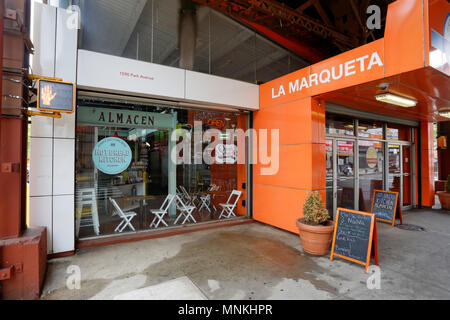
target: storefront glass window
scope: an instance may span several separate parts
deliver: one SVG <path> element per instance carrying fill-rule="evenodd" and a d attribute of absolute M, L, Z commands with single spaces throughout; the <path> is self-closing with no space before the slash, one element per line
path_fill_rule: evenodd
<path fill-rule="evenodd" d="M 389 140 L 393 140 L 410 141 L 411 139 L 411 131 L 410 127 L 394 124 L 388 124 L 387 126 L 386 139 Z"/>
<path fill-rule="evenodd" d="M 245 184 L 246 166 L 237 161 L 238 148 L 245 149 L 245 143 L 239 146 L 234 129 L 245 129 L 246 116 L 238 113 L 224 113 L 204 111 L 173 109 L 163 107 L 122 104 L 115 102 L 85 99 L 79 102 L 77 113 L 76 163 L 76 234 L 78 239 L 130 232 L 144 231 L 228 218 L 247 214 L 242 202 L 247 197 L 241 185 Z M 232 211 L 223 212 L 220 203 L 233 203 Z M 194 136 L 200 137 L 199 142 Z"/>
<path fill-rule="evenodd" d="M 326 134 L 328 134 L 354 136 L 354 122 L 352 118 L 344 116 L 332 114 L 326 114 Z"/>
<path fill-rule="evenodd" d="M 383 139 L 383 125 L 381 122 L 362 120 L 359 121 L 358 130 L 358 136 L 360 137 L 376 139 Z"/>
<path fill-rule="evenodd" d="M 413 128 L 398 124 L 347 117 L 336 114 L 326 113 L 326 165 L 327 209 L 335 214 L 337 207 L 356 208 L 362 211 L 370 211 L 372 198 L 374 190 L 388 190 L 398 192 L 404 210 L 414 205 L 413 193 L 414 187 L 413 170 L 415 166 L 414 150 L 411 135 Z M 358 123 L 358 135 L 353 136 L 353 123 Z"/>
<path fill-rule="evenodd" d="M 359 199 L 359 210 L 364 211 L 370 211 L 372 195 L 374 190 L 383 190 L 383 173 L 384 161 L 383 142 L 359 140 L 359 145 Z"/>
<path fill-rule="evenodd" d="M 80 6 L 82 24 L 79 45 L 81 49 L 148 62 L 186 69 L 253 83 L 257 83 L 269 81 L 311 64 L 294 53 L 259 35 L 253 30 L 206 6 L 196 5 L 193 26 L 196 32 L 183 34 L 183 44 L 180 40 L 180 0 L 123 1 L 119 4 L 107 1 L 77 1 L 73 3 Z M 182 60 L 181 45 L 186 49 L 187 55 Z"/>

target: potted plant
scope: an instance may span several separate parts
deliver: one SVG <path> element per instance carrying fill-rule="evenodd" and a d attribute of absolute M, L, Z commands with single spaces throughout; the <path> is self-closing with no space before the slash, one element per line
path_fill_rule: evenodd
<path fill-rule="evenodd" d="M 442 209 L 449 210 L 450 210 L 450 176 L 449 174 L 445 187 L 445 191 L 441 191 L 437 192 L 438 197 L 442 207 Z"/>
<path fill-rule="evenodd" d="M 324 206 L 320 195 L 317 191 L 309 194 L 303 206 L 303 218 L 298 219 L 296 223 L 299 230 L 299 234 L 302 241 L 302 246 L 304 251 L 310 254 L 317 255 L 326 255 L 329 249 L 334 229 L 334 225 L 333 221 L 329 220 L 328 210 Z"/>

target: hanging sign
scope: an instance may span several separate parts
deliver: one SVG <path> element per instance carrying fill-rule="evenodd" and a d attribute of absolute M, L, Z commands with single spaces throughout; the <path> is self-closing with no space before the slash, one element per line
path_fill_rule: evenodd
<path fill-rule="evenodd" d="M 400 201 L 398 201 L 398 192 L 387 191 L 379 190 L 374 190 L 372 202 L 371 212 L 375 214 L 377 220 L 391 223 L 393 227 L 396 219 L 400 220 L 400 224 L 402 224 L 402 219 Z"/>
<path fill-rule="evenodd" d="M 367 274 L 371 258 L 375 259 L 375 264 L 378 265 L 377 238 L 375 218 L 375 215 L 368 213 L 348 209 L 338 208 L 335 221 L 335 226 L 333 238 L 332 249 L 330 258 L 332 261 L 334 257 L 342 258 L 365 266 Z"/>
<path fill-rule="evenodd" d="M 118 174 L 126 170 L 129 166 L 131 162 L 132 158 L 132 152 L 129 146 L 125 141 L 120 138 L 112 137 L 107 138 L 103 139 L 96 144 L 92 152 L 92 158 L 96 168 L 100 171 L 106 174 L 113 175 Z"/>
<path fill-rule="evenodd" d="M 73 113 L 75 104 L 75 85 L 71 83 L 59 81 L 39 80 L 37 85 L 38 89 L 37 106 L 38 110 L 43 111 L 47 111 L 63 113 Z"/>

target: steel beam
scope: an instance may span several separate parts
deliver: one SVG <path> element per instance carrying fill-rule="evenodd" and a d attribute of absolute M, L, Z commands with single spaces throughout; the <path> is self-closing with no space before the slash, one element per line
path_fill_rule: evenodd
<path fill-rule="evenodd" d="M 354 37 L 350 37 L 341 33 L 333 27 L 316 20 L 303 14 L 297 10 L 289 8 L 284 5 L 272 0 L 251 0 L 247 1 L 239 0 L 224 1 L 214 0 L 194 0 L 195 2 L 212 8 L 238 18 L 243 18 L 250 21 L 254 15 L 249 12 L 256 12 L 260 14 L 268 16 L 274 19 L 277 19 L 286 25 L 294 25 L 308 31 L 327 39 L 332 39 L 334 42 L 339 43 L 340 47 L 349 49 L 355 47 L 359 44 Z"/>

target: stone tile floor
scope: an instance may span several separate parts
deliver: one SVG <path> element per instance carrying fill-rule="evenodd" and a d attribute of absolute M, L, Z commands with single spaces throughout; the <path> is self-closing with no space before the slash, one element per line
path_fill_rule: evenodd
<path fill-rule="evenodd" d="M 425 228 L 425 232 L 403 230 L 383 223 L 378 223 L 378 240 L 381 277 L 381 289 L 368 289 L 366 283 L 370 274 L 366 274 L 362 266 L 341 259 L 329 260 L 329 256 L 315 257 L 302 252 L 301 241 L 297 235 L 255 222 L 250 224 L 208 230 L 168 237 L 82 250 L 73 256 L 49 261 L 42 299 L 188 299 L 265 299 L 450 299 L 450 213 L 439 210 L 413 210 L 404 213 L 404 223 L 418 225 Z M 81 273 L 81 289 L 67 289 L 66 283 L 70 274 L 66 271 L 70 265 L 78 266 Z"/>

